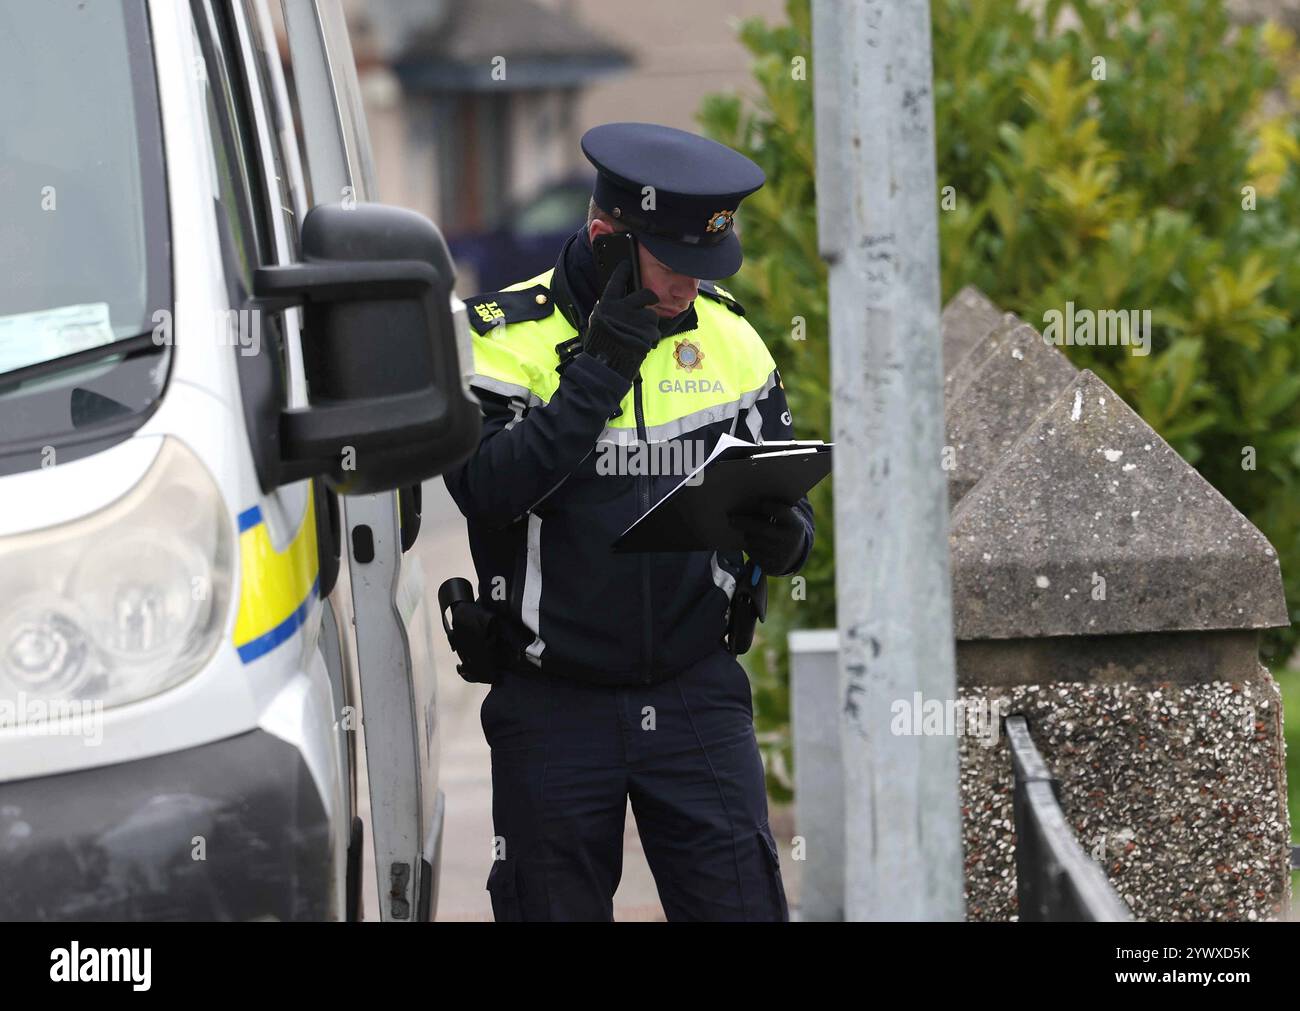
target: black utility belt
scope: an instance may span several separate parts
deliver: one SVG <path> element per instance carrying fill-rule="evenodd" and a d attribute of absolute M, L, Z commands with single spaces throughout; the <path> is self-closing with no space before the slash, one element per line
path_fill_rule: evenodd
<path fill-rule="evenodd" d="M 565 661 L 544 661 L 539 665 L 529 659 L 525 651 L 533 636 L 501 612 L 490 609 L 474 599 L 473 588 L 467 579 L 457 577 L 443 582 L 438 593 L 439 609 L 447 639 L 459 658 L 456 670 L 463 679 L 472 683 L 493 683 L 502 671 L 539 679 L 561 678 L 586 684 L 616 687 L 657 684 L 680 675 L 687 666 L 658 670 L 629 679 L 627 672 L 612 672 Z M 720 645 L 733 655 L 744 654 L 751 646 L 755 621 L 765 617 L 766 605 L 765 579 L 756 577 L 740 579 L 733 595 L 726 634 L 720 638 Z"/>

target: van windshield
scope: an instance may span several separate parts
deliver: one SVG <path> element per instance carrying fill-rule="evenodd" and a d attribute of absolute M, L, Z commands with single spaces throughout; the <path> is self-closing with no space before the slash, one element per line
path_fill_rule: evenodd
<path fill-rule="evenodd" d="M 163 162 L 153 58 L 143 0 L 27 0 L 0 0 L 0 444 L 53 436 L 137 411 L 155 398 L 165 369 L 165 352 L 138 336 L 151 333 L 171 303 Z M 95 380 L 113 374 L 110 390 L 99 389 Z"/>

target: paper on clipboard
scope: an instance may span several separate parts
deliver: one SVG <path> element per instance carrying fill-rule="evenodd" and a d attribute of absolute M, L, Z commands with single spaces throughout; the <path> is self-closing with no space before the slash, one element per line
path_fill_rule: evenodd
<path fill-rule="evenodd" d="M 742 533 L 731 526 L 726 514 L 746 511 L 766 497 L 794 503 L 830 472 L 832 444 L 811 440 L 769 442 L 757 445 L 723 434 L 707 459 L 614 540 L 612 549 L 619 552 L 642 552 L 741 549 Z"/>

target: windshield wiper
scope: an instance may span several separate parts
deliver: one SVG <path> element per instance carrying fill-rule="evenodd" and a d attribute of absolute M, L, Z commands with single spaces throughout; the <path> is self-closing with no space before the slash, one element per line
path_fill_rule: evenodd
<path fill-rule="evenodd" d="M 150 331 L 114 341 L 52 359 L 27 365 L 5 372 L 0 372 L 0 394 L 6 393 L 29 380 L 59 373 L 107 358 L 119 355 L 127 356 L 146 350 L 160 350 L 163 345 L 154 344 L 154 333 Z"/>

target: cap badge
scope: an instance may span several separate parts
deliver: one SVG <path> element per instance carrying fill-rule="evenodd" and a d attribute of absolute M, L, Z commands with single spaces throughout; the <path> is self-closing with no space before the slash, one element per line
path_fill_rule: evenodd
<path fill-rule="evenodd" d="M 734 214 L 734 210 L 721 210 L 711 216 L 705 230 L 709 233 L 724 232 L 732 223 L 732 219 Z"/>
<path fill-rule="evenodd" d="M 699 346 L 689 340 L 676 341 L 673 353 L 677 366 L 689 372 L 702 366 L 704 355 Z"/>

